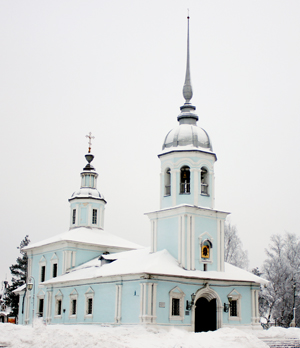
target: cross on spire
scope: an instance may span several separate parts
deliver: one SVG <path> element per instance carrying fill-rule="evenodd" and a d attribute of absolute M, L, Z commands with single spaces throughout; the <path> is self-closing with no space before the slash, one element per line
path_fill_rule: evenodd
<path fill-rule="evenodd" d="M 91 153 L 91 148 L 92 144 L 91 140 L 95 138 L 96 137 L 92 136 L 92 134 L 90 131 L 88 135 L 86 135 L 86 138 L 89 138 L 88 145 L 89 145 L 88 152 L 89 153 Z"/>

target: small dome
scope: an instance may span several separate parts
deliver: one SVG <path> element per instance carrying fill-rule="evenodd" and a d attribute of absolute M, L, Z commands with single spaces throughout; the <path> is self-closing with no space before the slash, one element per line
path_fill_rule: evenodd
<path fill-rule="evenodd" d="M 97 189 L 93 188 L 80 188 L 79 190 L 74 192 L 69 200 L 70 202 L 72 199 L 79 198 L 92 198 L 96 199 L 103 200 L 105 201 L 104 196 L 100 194 L 100 193 Z"/>
<path fill-rule="evenodd" d="M 162 150 L 168 149 L 167 150 L 171 148 L 182 147 L 188 146 L 190 150 L 191 147 L 199 150 L 203 149 L 207 151 L 213 151 L 212 145 L 209 136 L 205 130 L 193 124 L 181 124 L 175 128 L 168 133 L 163 144 Z"/>

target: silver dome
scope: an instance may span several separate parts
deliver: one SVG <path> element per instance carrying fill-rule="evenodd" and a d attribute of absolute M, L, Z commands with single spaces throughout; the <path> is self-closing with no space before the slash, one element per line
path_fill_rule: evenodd
<path fill-rule="evenodd" d="M 80 188 L 79 190 L 74 192 L 69 200 L 70 201 L 76 198 L 91 198 L 105 201 L 104 196 L 100 194 L 100 193 L 97 189 L 93 188 Z"/>
<path fill-rule="evenodd" d="M 201 148 L 207 151 L 213 151 L 212 145 L 209 136 L 205 130 L 195 125 L 189 124 L 181 124 L 175 128 L 168 133 L 163 144 L 162 150 L 184 146 L 192 147 L 201 150 Z"/>

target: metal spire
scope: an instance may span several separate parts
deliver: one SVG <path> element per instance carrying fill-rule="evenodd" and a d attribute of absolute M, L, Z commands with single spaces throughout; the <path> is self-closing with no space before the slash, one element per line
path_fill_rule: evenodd
<path fill-rule="evenodd" d="M 186 102 L 184 103 L 189 104 L 191 99 L 193 95 L 192 87 L 191 83 L 190 72 L 190 63 L 189 44 L 189 20 L 190 18 L 188 13 L 187 20 L 187 57 L 186 74 L 185 81 L 183 89 L 183 95 L 186 101 Z"/>

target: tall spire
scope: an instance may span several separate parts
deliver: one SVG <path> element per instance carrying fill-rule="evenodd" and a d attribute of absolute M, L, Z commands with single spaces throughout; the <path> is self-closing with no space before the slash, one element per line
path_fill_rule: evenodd
<path fill-rule="evenodd" d="M 189 20 L 190 18 L 188 14 L 187 19 L 187 54 L 186 73 L 185 80 L 183 88 L 183 96 L 185 99 L 185 103 L 180 108 L 181 112 L 179 116 L 177 118 L 180 123 L 180 124 L 185 123 L 192 124 L 196 124 L 196 121 L 198 121 L 198 116 L 192 111 L 196 110 L 196 107 L 191 104 L 190 101 L 192 98 L 193 94 L 191 82 L 190 71 L 190 59 L 189 38 Z"/>
<path fill-rule="evenodd" d="M 185 104 L 189 104 L 191 99 L 193 95 L 192 87 L 191 83 L 190 72 L 190 63 L 189 44 L 189 20 L 190 18 L 188 14 L 187 21 L 187 55 L 186 74 L 185 81 L 183 89 L 183 95 L 186 101 Z"/>

